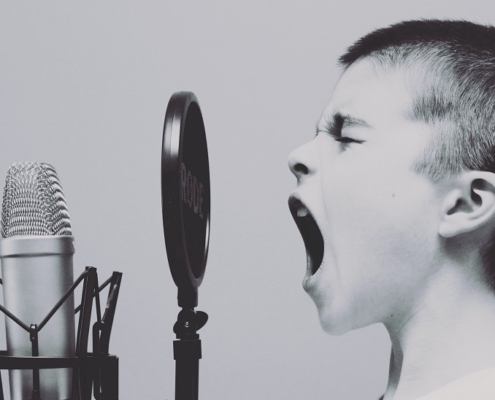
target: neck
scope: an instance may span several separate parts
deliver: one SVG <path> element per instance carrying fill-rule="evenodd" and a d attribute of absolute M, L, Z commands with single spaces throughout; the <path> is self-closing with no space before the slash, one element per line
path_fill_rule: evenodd
<path fill-rule="evenodd" d="M 409 308 L 409 312 L 395 318 L 391 317 L 385 324 L 392 340 L 392 350 L 389 374 L 389 380 L 384 400 L 412 400 L 425 395 L 447 384 L 472 373 L 486 368 L 495 367 L 495 294 L 480 280 L 470 279 L 452 269 L 447 272 L 443 270 L 423 289 L 421 297 Z"/>

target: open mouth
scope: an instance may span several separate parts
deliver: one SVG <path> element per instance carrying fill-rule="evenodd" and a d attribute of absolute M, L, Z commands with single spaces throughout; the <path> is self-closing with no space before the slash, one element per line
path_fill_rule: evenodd
<path fill-rule="evenodd" d="M 308 259 L 308 262 L 312 275 L 316 272 L 321 265 L 324 252 L 323 238 L 320 230 L 315 220 L 308 209 L 300 200 L 293 196 L 289 197 L 289 206 L 291 213 L 302 236 L 306 250 Z"/>

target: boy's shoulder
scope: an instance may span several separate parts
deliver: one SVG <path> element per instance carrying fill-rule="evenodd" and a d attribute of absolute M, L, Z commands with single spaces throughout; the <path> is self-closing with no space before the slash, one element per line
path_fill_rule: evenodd
<path fill-rule="evenodd" d="M 495 400 L 495 367 L 478 371 L 452 382 L 424 396 L 417 398 L 416 400 Z M 383 395 L 377 400 L 383 400 Z"/>
<path fill-rule="evenodd" d="M 490 400 L 495 399 L 495 368 L 490 368 L 475 372 L 448 384 L 437 390 L 427 395 L 421 397 L 416 400 Z"/>

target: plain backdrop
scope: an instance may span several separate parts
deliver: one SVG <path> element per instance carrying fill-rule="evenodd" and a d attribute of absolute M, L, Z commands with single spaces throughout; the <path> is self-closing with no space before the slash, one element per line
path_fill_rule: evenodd
<path fill-rule="evenodd" d="M 318 1 L 157 1 L 48 1 L 26 2 L 5 0 L 0 3 L 0 170 L 4 175 L 15 161 L 42 161 L 54 164 L 64 188 L 76 240 L 75 275 L 79 275 L 86 265 L 96 266 L 103 280 L 115 269 L 124 273 L 110 351 L 120 357 L 120 399 L 173 400 L 174 394 L 173 326 L 177 316 L 176 288 L 169 273 L 163 237 L 160 190 L 160 158 L 164 114 L 169 97 L 176 91 L 189 90 L 198 96 L 206 126 L 211 168 L 212 216 L 209 260 L 197 307 L 207 312 L 211 319 L 201 331 L 203 358 L 200 363 L 200 396 L 201 400 L 304 399 L 373 400 L 383 393 L 386 384 L 390 343 L 384 327 L 376 325 L 333 338 L 321 331 L 313 303 L 301 288 L 306 259 L 303 243 L 288 211 L 287 198 L 296 183 L 286 164 L 288 152 L 313 137 L 315 125 L 340 73 L 335 61 L 348 45 L 370 31 L 402 20 L 418 18 L 461 18 L 483 23 L 495 22 L 494 0 L 454 1 L 425 0 L 407 1 L 378 0 Z M 0 334 L 0 345 L 5 346 L 5 334 Z"/>

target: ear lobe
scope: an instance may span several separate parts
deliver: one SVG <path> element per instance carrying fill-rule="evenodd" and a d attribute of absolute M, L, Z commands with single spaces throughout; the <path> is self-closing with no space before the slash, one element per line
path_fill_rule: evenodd
<path fill-rule="evenodd" d="M 457 178 L 453 184 L 452 188 L 447 194 L 442 202 L 441 215 L 439 229 L 439 234 L 446 238 L 453 237 L 463 233 L 472 232 L 491 223 L 495 223 L 495 174 L 489 172 L 479 171 L 468 171 Z"/>

